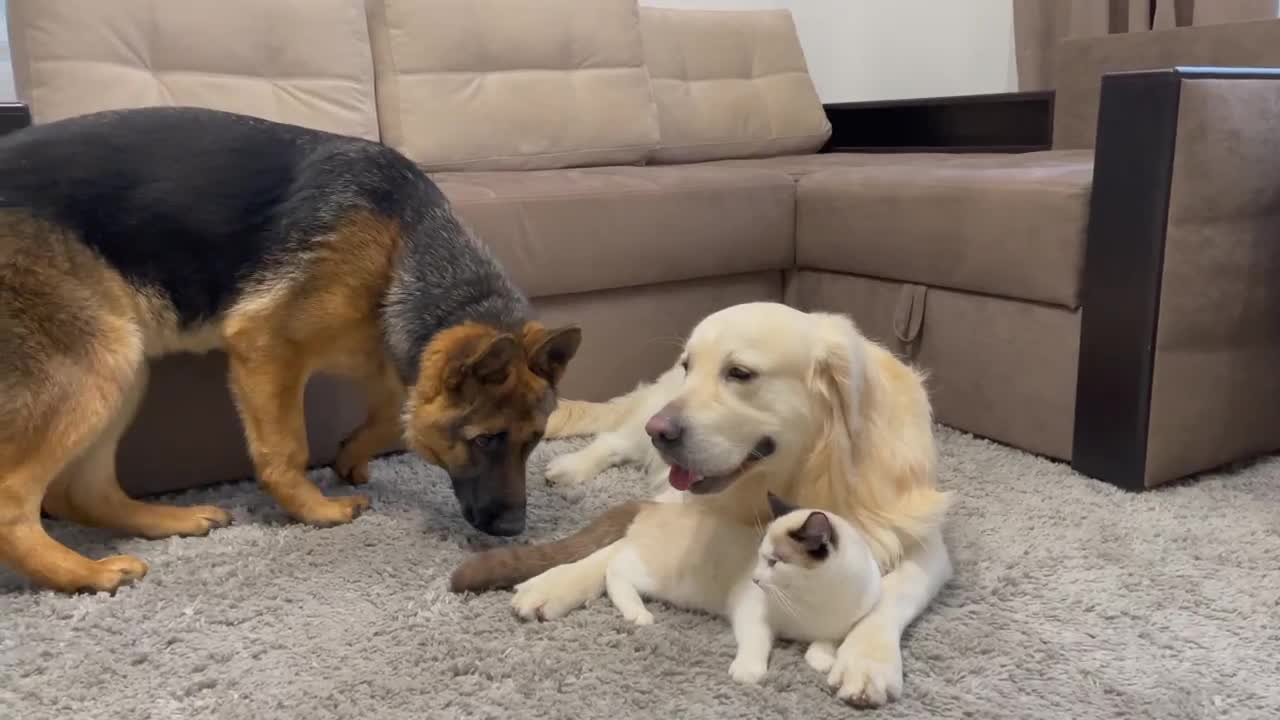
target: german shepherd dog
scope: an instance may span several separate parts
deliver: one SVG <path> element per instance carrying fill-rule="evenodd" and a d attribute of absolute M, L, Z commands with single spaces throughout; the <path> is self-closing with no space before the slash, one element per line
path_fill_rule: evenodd
<path fill-rule="evenodd" d="M 379 143 L 223 112 L 191 108 L 151 108 L 95 113 L 31 127 L 0 140 L 0 561 L 43 586 L 62 591 L 111 591 L 146 574 L 147 564 L 129 555 L 90 561 L 47 536 L 40 514 L 150 538 L 201 535 L 232 520 L 216 507 L 170 507 L 136 501 L 122 491 L 115 474 L 115 450 L 144 392 L 148 359 L 174 352 L 226 351 L 230 384 L 258 479 L 291 518 L 320 527 L 348 523 L 369 505 L 366 496 L 328 498 L 305 476 L 309 455 L 303 417 L 303 390 L 311 373 L 322 371 L 348 376 L 365 388 L 369 404 L 368 418 L 342 444 L 334 469 L 353 484 L 366 483 L 370 457 L 401 438 L 408 448 L 447 471 L 465 519 L 482 532 L 509 537 L 525 530 L 525 465 L 555 404 L 556 387 L 581 340 L 576 326 L 549 329 L 531 318 L 531 306 L 490 252 L 458 221 L 440 190 L 408 158 Z"/>

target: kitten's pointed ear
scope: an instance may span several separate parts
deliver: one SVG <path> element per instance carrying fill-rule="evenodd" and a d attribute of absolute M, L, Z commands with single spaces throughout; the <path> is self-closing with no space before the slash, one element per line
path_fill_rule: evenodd
<path fill-rule="evenodd" d="M 809 553 L 817 553 L 828 545 L 835 546 L 835 540 L 834 529 L 830 520 L 824 512 L 814 511 L 807 517 L 805 521 L 796 531 L 797 539 Z"/>
<path fill-rule="evenodd" d="M 575 355 L 581 343 L 582 335 L 581 329 L 573 325 L 554 329 L 546 329 L 535 323 L 530 323 L 525 327 L 524 336 L 529 367 L 532 372 L 541 377 L 554 387 L 558 385 L 569 363 Z"/>
<path fill-rule="evenodd" d="M 772 516 L 775 520 L 784 516 L 797 509 L 796 507 L 790 505 L 772 492 L 770 490 L 767 494 L 769 506 Z"/>

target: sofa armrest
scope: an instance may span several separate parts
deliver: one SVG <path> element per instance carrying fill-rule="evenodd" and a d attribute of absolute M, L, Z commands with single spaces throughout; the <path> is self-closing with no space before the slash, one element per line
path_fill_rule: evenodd
<path fill-rule="evenodd" d="M 1082 291 L 1082 311 L 1072 464 L 1080 472 L 1131 489 L 1142 489 L 1280 448 L 1280 318 L 1280 123 L 1280 70 L 1249 68 L 1178 68 L 1107 75 L 1103 77 Z"/>
<path fill-rule="evenodd" d="M 1099 110 L 1099 91 L 1101 79 L 1105 74 L 1180 67 L 1209 66 L 1247 68 L 1280 67 L 1280 19 L 1185 27 L 1147 32 L 1124 33 L 1070 38 L 1059 42 L 1054 51 L 1054 80 L 1057 102 L 1053 147 L 1063 149 L 1077 149 L 1093 147 Z"/>
<path fill-rule="evenodd" d="M 1054 93 L 1050 91 L 1025 92 L 881 101 L 834 103 L 823 105 L 832 127 L 832 135 L 822 152 L 1020 152 L 1048 149 L 1052 138 Z"/>
<path fill-rule="evenodd" d="M 0 136 L 26 127 L 31 124 L 31 115 L 29 107 L 22 103 L 11 102 L 7 103 L 0 103 Z"/>

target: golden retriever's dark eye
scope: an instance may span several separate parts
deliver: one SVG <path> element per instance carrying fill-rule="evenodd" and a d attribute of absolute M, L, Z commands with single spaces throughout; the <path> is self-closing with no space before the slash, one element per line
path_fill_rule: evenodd
<path fill-rule="evenodd" d="M 741 382 L 746 382 L 751 380 L 755 377 L 755 373 L 747 369 L 740 366 L 731 366 L 726 371 L 726 376 L 730 379 Z"/>

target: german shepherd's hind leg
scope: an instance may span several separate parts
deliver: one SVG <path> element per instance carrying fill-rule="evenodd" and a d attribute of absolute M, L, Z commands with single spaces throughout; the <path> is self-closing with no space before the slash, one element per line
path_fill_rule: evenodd
<path fill-rule="evenodd" d="M 126 554 L 93 561 L 57 542 L 46 533 L 40 518 L 41 505 L 53 480 L 109 426 L 120 408 L 129 375 L 142 360 L 138 357 L 131 370 L 126 363 L 113 363 L 111 358 L 93 358 L 90 370 L 72 364 L 57 369 L 57 358 L 37 358 L 34 352 L 23 358 L 28 372 L 0 378 L 0 387 L 14 406 L 0 418 L 0 562 L 40 585 L 61 592 L 96 591 L 115 592 L 119 587 L 144 577 L 148 571 L 147 563 Z M 89 350 L 85 355 L 106 354 Z"/>
<path fill-rule="evenodd" d="M 379 361 L 376 367 L 365 369 L 354 377 L 364 389 L 369 406 L 368 416 L 364 423 L 342 441 L 334 466 L 335 473 L 353 485 L 365 485 L 369 480 L 368 463 L 376 453 L 386 450 L 402 436 L 401 410 L 404 399 L 404 391 L 391 365 L 384 361 Z"/>
<path fill-rule="evenodd" d="M 309 450 L 304 417 L 304 391 L 309 372 L 304 359 L 296 349 L 262 342 L 230 346 L 230 385 L 245 431 L 251 455 L 261 484 L 290 516 L 299 521 L 322 527 L 349 523 L 368 507 L 370 501 L 365 496 L 326 497 L 318 487 L 306 477 Z"/>
<path fill-rule="evenodd" d="M 56 517 L 92 527 L 104 528 L 151 539 L 173 536 L 203 536 L 215 529 L 231 524 L 231 515 L 222 509 L 211 506 L 180 507 L 146 503 L 130 498 L 119 485 L 116 473 L 116 450 L 121 437 L 133 418 L 146 386 L 147 368 L 144 363 L 135 375 L 132 385 L 125 391 L 120 409 L 87 449 L 62 470 L 46 493 L 44 509 Z"/>

